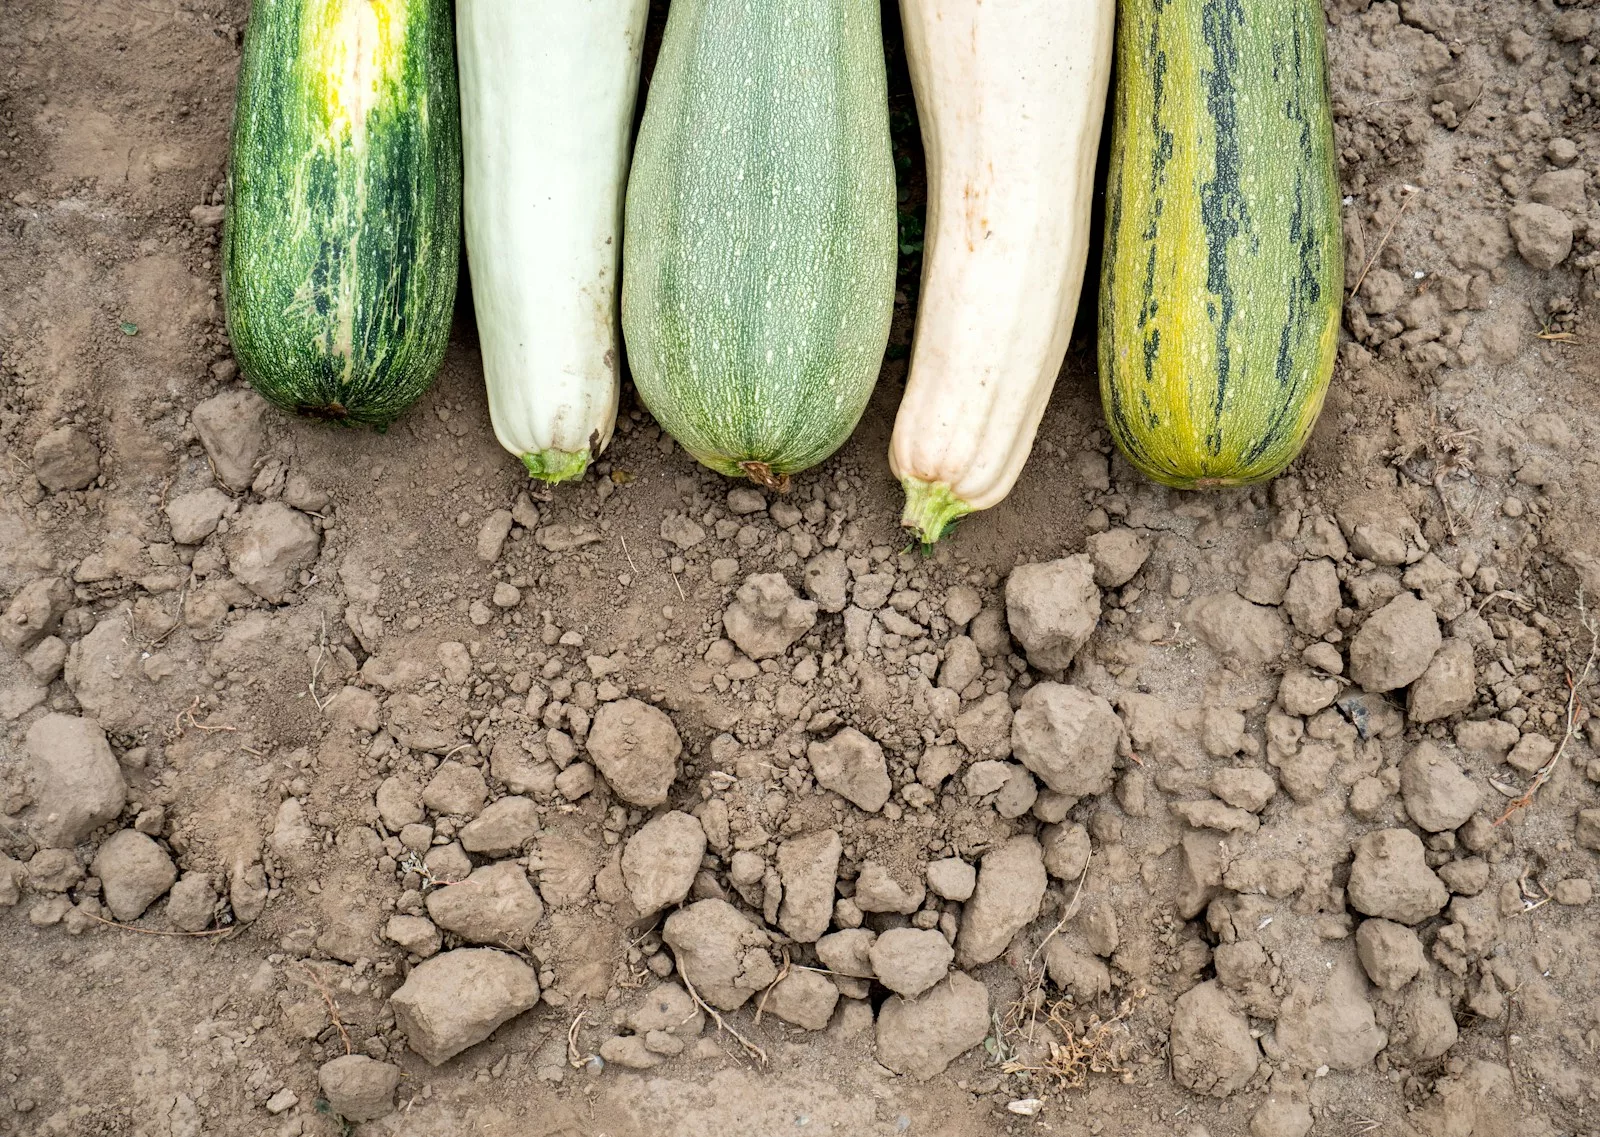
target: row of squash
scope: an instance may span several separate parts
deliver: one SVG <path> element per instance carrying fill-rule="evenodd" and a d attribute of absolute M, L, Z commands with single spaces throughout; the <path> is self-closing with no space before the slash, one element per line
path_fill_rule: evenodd
<path fill-rule="evenodd" d="M 238 90 L 223 261 L 230 336 L 244 373 L 265 396 L 292 410 L 348 423 L 388 424 L 424 392 L 442 361 L 455 298 L 462 215 L 492 420 L 499 440 L 542 480 L 576 479 L 608 443 L 616 417 L 622 344 L 641 400 L 688 453 L 715 470 L 775 487 L 841 447 L 863 412 L 885 356 L 899 249 L 879 0 L 673 0 L 636 140 L 633 125 L 648 0 L 455 0 L 408 0 L 254 0 Z M 963 515 L 999 503 L 1018 479 L 1065 354 L 1086 266 L 1097 151 L 1116 41 L 1116 85 L 1099 304 L 1100 386 L 1110 433 L 1132 463 L 1155 481 L 1184 488 L 1252 483 L 1275 475 L 1298 453 L 1320 409 L 1335 351 L 1344 273 L 1320 2 L 1299 0 L 899 0 L 927 160 L 928 220 L 919 316 L 889 459 L 906 492 L 905 524 L 930 543 Z"/>

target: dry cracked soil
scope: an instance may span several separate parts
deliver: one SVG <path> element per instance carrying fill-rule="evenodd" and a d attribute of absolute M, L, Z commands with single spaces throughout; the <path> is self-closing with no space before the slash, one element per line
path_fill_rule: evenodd
<path fill-rule="evenodd" d="M 0 31 L 0 1134 L 516 1137 L 817 1133 L 1518 1137 L 1600 1134 L 1600 730 L 1589 717 L 1600 576 L 1597 300 L 1600 32 L 1590 6 L 1529 0 L 1329 0 L 1326 6 L 1351 293 L 1332 394 L 1305 456 L 1271 487 L 1192 496 L 1149 486 L 1111 452 L 1093 387 L 1091 319 L 1085 319 L 1017 492 L 927 555 L 907 549 L 884 455 L 915 313 L 920 157 L 892 10 L 887 15 L 907 254 L 891 353 L 867 416 L 846 449 L 777 497 L 700 470 L 627 395 L 616 443 L 582 484 L 536 493 L 489 431 L 468 300 L 436 387 L 388 434 L 331 430 L 268 410 L 238 379 L 222 320 L 216 247 L 244 5 L 238 0 L 11 0 Z"/>

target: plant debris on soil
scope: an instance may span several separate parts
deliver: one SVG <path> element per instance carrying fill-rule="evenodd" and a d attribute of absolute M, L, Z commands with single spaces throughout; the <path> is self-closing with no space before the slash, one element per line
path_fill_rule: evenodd
<path fill-rule="evenodd" d="M 272 1137 L 849 1133 L 1491 1137 L 1600 1134 L 1600 778 L 1592 611 L 1600 592 L 1600 353 L 1593 327 L 1600 231 L 1595 12 L 1582 4 L 1333 0 L 1326 6 L 1350 282 L 1339 368 L 1307 453 L 1272 486 L 1190 495 L 1147 484 L 1111 451 L 1093 380 L 1091 302 L 1017 491 L 928 553 L 908 548 L 884 452 L 907 368 L 921 241 L 922 162 L 892 7 L 886 9 L 905 256 L 892 347 L 869 412 L 843 452 L 778 494 L 697 467 L 626 393 L 615 442 L 582 483 L 538 491 L 490 433 L 468 296 L 439 382 L 388 434 L 334 430 L 269 409 L 238 376 L 222 315 L 217 250 L 243 0 L 136 5 L 17 0 L 0 23 L 0 1134 Z"/>

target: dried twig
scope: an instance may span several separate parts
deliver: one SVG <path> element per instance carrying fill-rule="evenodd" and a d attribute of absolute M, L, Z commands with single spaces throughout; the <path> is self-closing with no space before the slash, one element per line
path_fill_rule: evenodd
<path fill-rule="evenodd" d="M 182 622 L 182 611 L 189 586 L 193 579 L 192 573 L 180 588 L 175 609 L 175 614 L 171 626 L 152 640 L 146 646 L 146 650 L 152 650 L 161 647 Z"/>
<path fill-rule="evenodd" d="M 1513 603 L 1525 612 L 1534 610 L 1535 605 L 1517 593 L 1507 590 L 1498 590 L 1493 592 L 1478 605 L 1477 612 L 1480 616 L 1488 605 L 1498 599 L 1504 599 Z"/>
<path fill-rule="evenodd" d="M 686 989 L 697 1006 L 715 1022 L 720 1030 L 724 1031 L 734 1038 L 748 1054 L 757 1059 L 763 1066 L 768 1065 L 770 1060 L 764 1049 L 749 1040 L 725 1021 L 718 1011 L 705 1002 L 685 973 L 681 962 L 673 951 L 678 974 Z"/>
<path fill-rule="evenodd" d="M 1580 623 L 1590 636 L 1589 650 L 1581 670 L 1575 679 L 1569 666 L 1565 676 L 1568 689 L 1564 732 L 1560 744 L 1547 762 L 1538 770 L 1522 795 L 1512 800 L 1493 824 L 1499 826 L 1508 820 L 1513 814 L 1531 804 L 1539 789 L 1549 780 L 1577 733 L 1578 716 L 1582 706 L 1579 691 L 1588 682 L 1600 651 L 1600 622 L 1586 611 L 1584 594 L 1580 588 L 1577 598 Z"/>
<path fill-rule="evenodd" d="M 1141 988 L 1123 1000 L 1111 1017 L 1103 1019 L 1097 1014 L 1091 1014 L 1081 1030 L 1068 1015 L 1066 1000 L 1057 1000 L 1050 1008 L 1047 1022 L 1066 1042 L 1048 1042 L 1048 1055 L 1036 1064 L 1014 1059 L 1004 1062 L 1004 1073 L 1035 1075 L 1062 1089 L 1082 1089 L 1091 1073 L 1111 1073 L 1124 1082 L 1132 1081 L 1131 1053 L 1132 1034 L 1127 1024 L 1135 1005 L 1146 993 Z"/>
<path fill-rule="evenodd" d="M 1391 237 L 1399 221 L 1420 191 L 1417 187 L 1406 184 L 1400 186 L 1403 195 L 1401 204 L 1394 217 L 1386 228 L 1372 254 L 1364 266 L 1351 290 L 1351 295 L 1358 294 L 1362 284 Z"/>
<path fill-rule="evenodd" d="M 1438 495 L 1444 514 L 1448 534 L 1453 541 L 1458 535 L 1453 516 L 1443 485 L 1445 474 L 1444 469 L 1437 469 L 1431 484 Z"/>
<path fill-rule="evenodd" d="M 122 930 L 147 935 L 177 937 L 214 937 L 228 934 L 239 930 L 240 925 L 236 924 L 225 927 L 195 931 L 155 929 L 144 928 L 103 918 L 92 913 L 84 912 L 92 919 L 102 924 Z"/>
<path fill-rule="evenodd" d="M 1550 331 L 1547 324 L 1536 336 L 1539 340 L 1571 344 L 1579 344 L 1583 342 L 1575 333 L 1568 331 Z"/>
<path fill-rule="evenodd" d="M 308 689 L 314 704 L 320 712 L 325 711 L 331 697 L 326 701 L 322 700 L 317 693 L 317 684 L 327 651 L 327 628 L 326 613 L 321 617 L 321 629 L 318 654 L 313 664 Z"/>
<path fill-rule="evenodd" d="M 1062 931 L 1077 913 L 1089 864 L 1087 859 L 1078 877 L 1073 895 L 1064 908 L 1063 913 L 1055 926 L 1049 931 L 1029 958 L 1027 962 L 1030 971 L 1034 961 L 1043 951 L 1052 938 Z"/>
<path fill-rule="evenodd" d="M 755 1025 L 759 1026 L 768 998 L 777 985 L 783 981 L 790 974 L 792 963 L 788 947 L 783 947 L 782 952 L 782 965 L 775 979 L 766 988 L 759 999 L 754 1019 Z"/>
<path fill-rule="evenodd" d="M 619 538 L 621 542 L 621 546 L 633 574 L 637 577 L 639 571 L 631 558 L 631 554 L 628 549 L 625 536 L 619 534 Z"/>
<path fill-rule="evenodd" d="M 302 962 L 298 965 L 306 974 L 323 999 L 328 1010 L 333 1025 L 337 1030 L 342 1040 L 347 1055 L 354 1051 L 349 1033 L 342 1021 L 336 1001 L 331 992 L 321 978 L 309 964 Z"/>
<path fill-rule="evenodd" d="M 210 725 L 197 721 L 194 713 L 200 706 L 200 697 L 195 695 L 189 707 L 179 713 L 175 720 L 175 729 L 177 734 L 181 735 L 189 726 L 206 733 L 219 732 L 236 732 L 237 728 L 230 725 Z"/>
<path fill-rule="evenodd" d="M 577 1042 L 577 1038 L 581 1023 L 587 1014 L 587 1009 L 580 1009 L 570 1024 L 567 1036 L 567 1053 L 569 1065 L 575 1068 L 581 1068 L 588 1060 L 589 1056 L 581 1054 Z"/>
<path fill-rule="evenodd" d="M 1517 881 L 1521 907 L 1514 915 L 1522 915 L 1536 910 L 1551 902 L 1552 896 L 1536 881 L 1530 882 L 1531 869 L 1524 869 Z"/>

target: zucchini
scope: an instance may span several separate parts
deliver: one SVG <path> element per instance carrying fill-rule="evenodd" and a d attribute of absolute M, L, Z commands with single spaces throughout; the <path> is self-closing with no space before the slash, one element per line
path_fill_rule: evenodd
<path fill-rule="evenodd" d="M 906 48 L 927 157 L 928 213 L 923 276 L 909 377 L 891 438 L 890 463 L 907 496 L 902 521 L 925 544 L 935 542 L 960 516 L 995 505 L 1008 494 L 1022 470 L 1064 359 L 1083 282 L 1090 235 L 1096 153 L 1101 133 L 1115 20 L 1113 0 L 900 0 Z"/>
<path fill-rule="evenodd" d="M 885 67 L 878 0 L 797 0 L 783 4 L 729 0 L 676 0 L 671 6 L 635 149 L 626 207 L 622 320 L 631 371 L 640 396 L 664 428 L 699 461 L 727 475 L 775 486 L 833 453 L 848 437 L 868 402 L 887 344 L 897 264 L 896 193 L 888 124 Z"/>
<path fill-rule="evenodd" d="M 1100 306 L 1100 377 L 1103 407 L 1114 439 L 1131 462 L 1154 481 L 1180 488 L 1249 484 L 1273 477 L 1297 456 L 1321 409 L 1335 358 L 1343 289 L 1343 252 L 1321 4 L 1314 0 L 1125 0 L 1119 6 L 1116 91 Z"/>
<path fill-rule="evenodd" d="M 453 313 L 460 243 L 461 177 L 460 128 L 449 0 L 254 0 L 247 26 L 235 110 L 223 261 L 227 321 L 235 355 L 245 376 L 265 398 L 288 410 L 342 423 L 387 426 L 425 392 L 442 362 Z"/>
<path fill-rule="evenodd" d="M 532 476 L 550 482 L 579 479 L 611 438 L 616 416 L 620 371 L 617 302 L 622 208 L 648 0 L 607 0 L 603 3 L 529 3 L 525 0 L 457 0 L 465 170 L 465 222 L 470 274 L 492 424 L 500 443 L 519 458 Z"/>

